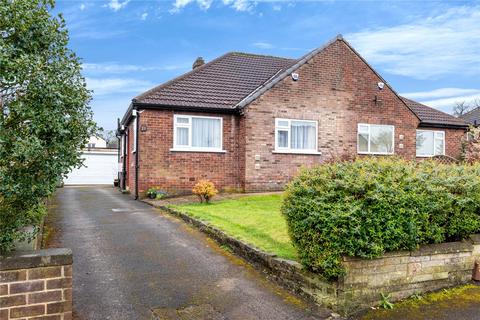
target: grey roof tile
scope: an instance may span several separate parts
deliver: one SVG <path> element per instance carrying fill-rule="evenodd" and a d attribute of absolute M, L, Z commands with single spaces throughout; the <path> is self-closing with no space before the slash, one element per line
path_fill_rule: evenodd
<path fill-rule="evenodd" d="M 478 107 L 460 116 L 460 118 L 464 119 L 467 123 L 476 126 L 480 125 L 480 107 Z"/>
<path fill-rule="evenodd" d="M 452 115 L 443 112 L 431 107 L 422 104 L 404 97 L 401 97 L 408 107 L 417 115 L 421 122 L 421 124 L 428 125 L 455 126 L 466 127 L 467 125 L 465 121 Z"/>
<path fill-rule="evenodd" d="M 142 103 L 169 106 L 209 108 L 219 109 L 233 109 L 236 104 L 280 71 L 293 64 L 296 60 L 278 57 L 232 52 L 222 56 L 175 79 L 146 92 L 135 98 L 135 103 Z"/>

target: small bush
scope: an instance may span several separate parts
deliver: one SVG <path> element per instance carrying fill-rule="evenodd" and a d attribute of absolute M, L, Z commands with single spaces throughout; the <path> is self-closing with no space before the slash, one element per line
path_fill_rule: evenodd
<path fill-rule="evenodd" d="M 218 192 L 218 191 L 215 187 L 215 186 L 212 181 L 206 180 L 201 180 L 193 187 L 192 192 L 198 196 L 201 202 L 206 201 L 204 202 L 209 203 L 210 199 L 215 196 Z"/>
<path fill-rule="evenodd" d="M 159 200 L 164 198 L 167 196 L 167 192 L 159 189 L 159 187 L 150 187 L 147 191 L 146 193 L 147 197 L 151 199 L 155 199 Z"/>
<path fill-rule="evenodd" d="M 463 239 L 472 233 L 480 231 L 480 165 L 444 165 L 429 160 L 419 163 L 389 158 L 372 158 L 364 160 L 328 164 L 309 169 L 303 169 L 295 179 L 288 185 L 282 208 L 282 212 L 286 218 L 291 238 L 298 251 L 302 264 L 312 270 L 322 273 L 326 278 L 334 279 L 345 274 L 341 262 L 341 256 L 370 258 L 377 257 L 388 251 L 416 249 L 419 244 L 436 243 Z"/>

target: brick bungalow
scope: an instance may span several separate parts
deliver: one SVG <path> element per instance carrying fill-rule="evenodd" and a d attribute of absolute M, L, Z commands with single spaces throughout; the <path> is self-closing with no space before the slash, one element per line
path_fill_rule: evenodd
<path fill-rule="evenodd" d="M 201 178 L 211 179 L 220 190 L 264 191 L 281 189 L 295 174 L 299 167 L 319 164 L 329 161 L 367 155 L 396 155 L 410 159 L 440 155 L 460 157 L 461 141 L 468 127 L 464 121 L 429 107 L 399 96 L 384 80 L 340 35 L 331 41 L 297 60 L 268 56 L 234 52 L 223 55 L 206 64 L 198 58 L 192 71 L 156 87 L 134 98 L 120 123 L 118 132 L 121 138 L 120 154 L 123 165 L 121 187 L 132 192 L 137 197 L 154 185 L 172 193 L 186 193 Z"/>

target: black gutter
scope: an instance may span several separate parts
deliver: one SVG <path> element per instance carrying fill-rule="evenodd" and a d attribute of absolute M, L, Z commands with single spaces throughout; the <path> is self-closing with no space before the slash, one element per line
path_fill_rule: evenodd
<path fill-rule="evenodd" d="M 454 124 L 436 123 L 432 123 L 420 122 L 420 125 L 419 123 L 418 128 L 435 128 L 454 129 L 461 129 L 468 130 L 469 126 L 469 125 Z"/>
<path fill-rule="evenodd" d="M 148 109 L 155 110 L 183 111 L 188 112 L 215 113 L 228 114 L 238 114 L 240 113 L 238 108 L 220 108 L 206 107 L 184 106 L 176 106 L 160 104 L 144 103 L 137 102 L 133 99 L 132 102 L 127 110 L 127 111 L 122 119 L 121 124 L 127 126 L 132 118 L 132 110 L 144 110 Z"/>
<path fill-rule="evenodd" d="M 139 142 L 138 144 L 139 138 L 139 122 L 140 114 L 137 109 L 135 105 L 134 104 L 133 108 L 136 112 L 136 116 L 134 121 L 136 121 L 136 123 L 135 130 L 136 128 L 135 137 L 135 142 L 134 140 L 135 146 L 135 200 L 138 200 L 139 196 L 138 187 L 139 164 Z"/>

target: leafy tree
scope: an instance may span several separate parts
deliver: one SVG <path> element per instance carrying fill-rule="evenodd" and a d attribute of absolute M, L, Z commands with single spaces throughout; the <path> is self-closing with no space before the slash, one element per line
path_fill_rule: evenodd
<path fill-rule="evenodd" d="M 62 15 L 54 16 L 49 13 L 54 7 L 54 0 L 0 0 L 0 82 L 0 253 L 11 250 L 15 240 L 24 240 L 33 237 L 36 230 L 27 233 L 24 228 L 29 225 L 37 226 L 45 212 L 43 201 L 54 192 L 59 178 L 81 164 L 79 149 L 96 129 L 88 103 L 91 97 L 81 73 L 80 59 L 67 47 L 69 37 Z"/>

